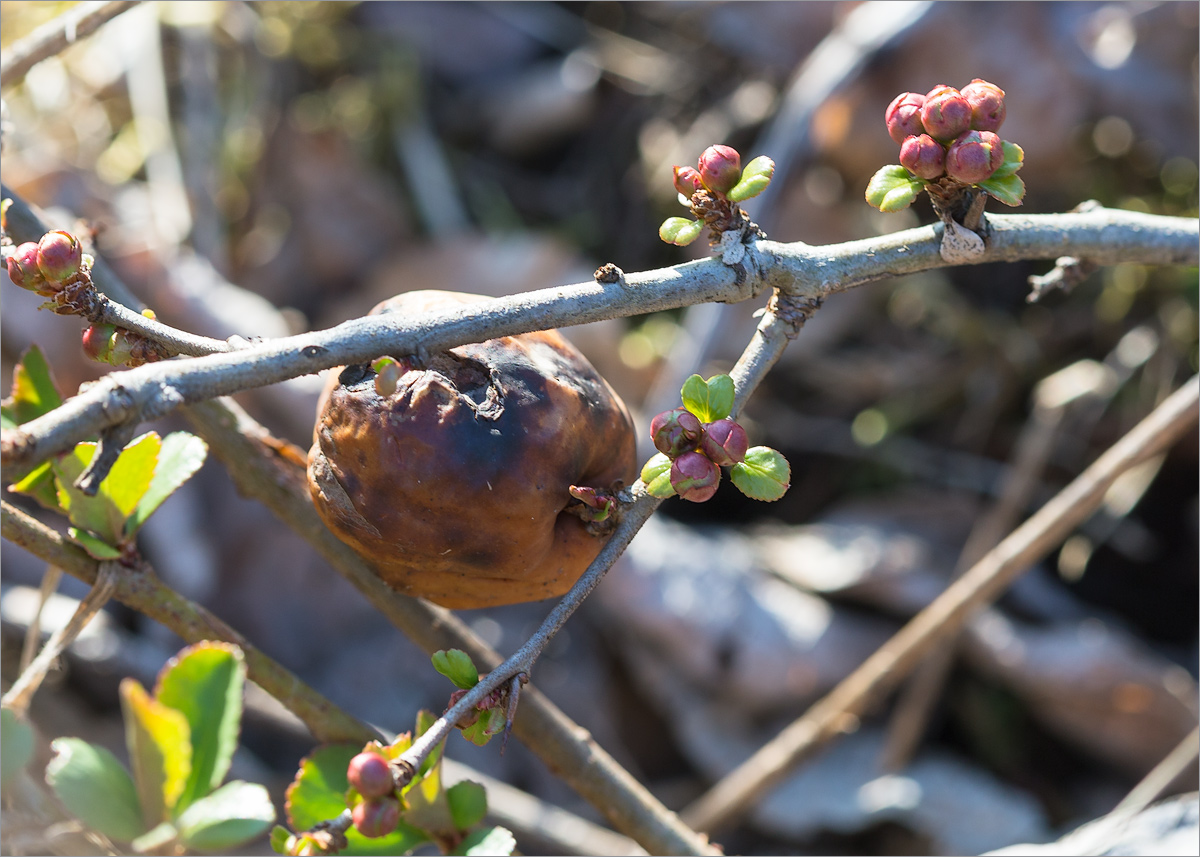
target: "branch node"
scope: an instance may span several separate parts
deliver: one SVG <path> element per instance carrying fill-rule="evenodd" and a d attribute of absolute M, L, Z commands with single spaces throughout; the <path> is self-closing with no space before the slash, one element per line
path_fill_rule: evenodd
<path fill-rule="evenodd" d="M 594 273 L 594 277 L 597 282 L 601 284 L 619 284 L 624 287 L 629 287 L 622 269 L 612 262 L 601 265 Z"/>
<path fill-rule="evenodd" d="M 787 325 L 786 337 L 790 340 L 796 338 L 804 325 L 815 313 L 822 306 L 823 298 L 819 296 L 792 296 L 776 290 L 768 302 L 767 311 L 774 315 Z"/>
<path fill-rule="evenodd" d="M 1039 301 L 1047 292 L 1059 289 L 1068 294 L 1073 288 L 1097 270 L 1101 266 L 1088 260 L 1070 256 L 1062 256 L 1057 259 L 1053 268 L 1043 275 L 1034 275 L 1027 278 L 1032 291 L 1026 297 L 1027 302 L 1032 303 Z"/>

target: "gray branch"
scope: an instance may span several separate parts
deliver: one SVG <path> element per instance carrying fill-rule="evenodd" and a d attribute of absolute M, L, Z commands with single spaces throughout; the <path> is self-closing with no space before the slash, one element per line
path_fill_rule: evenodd
<path fill-rule="evenodd" d="M 83 3 L 36 29 L 28 36 L 14 44 L 8 49 L 0 67 L 0 86 L 7 88 L 20 82 L 34 65 L 61 52 L 80 38 L 91 33 L 109 20 L 137 4 L 138 0 L 100 0 Z"/>

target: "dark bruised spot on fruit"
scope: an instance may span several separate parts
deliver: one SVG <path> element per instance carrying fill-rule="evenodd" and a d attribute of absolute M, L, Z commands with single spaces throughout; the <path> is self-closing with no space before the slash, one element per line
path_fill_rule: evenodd
<path fill-rule="evenodd" d="M 599 552 L 605 540 L 588 532 L 579 517 L 563 512 L 572 501 L 570 485 L 607 488 L 617 481 L 631 482 L 636 475 L 633 425 L 621 400 L 585 358 L 556 331 L 544 331 L 461 346 L 430 356 L 422 367 L 401 373 L 390 395 L 380 396 L 369 364 L 348 367 L 330 377 L 322 396 L 309 459 L 309 488 L 321 517 L 335 534 L 359 553 L 395 590 L 456 609 L 536 600 L 565 594 Z M 481 296 L 422 290 L 404 294 L 376 306 L 374 313 L 399 312 L 411 315 L 489 300 Z"/>

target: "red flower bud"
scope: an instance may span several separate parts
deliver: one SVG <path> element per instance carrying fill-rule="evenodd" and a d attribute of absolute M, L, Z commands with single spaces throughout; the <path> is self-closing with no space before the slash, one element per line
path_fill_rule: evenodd
<path fill-rule="evenodd" d="M 82 261 L 82 245 L 75 236 L 60 230 L 45 233 L 38 245 L 37 265 L 43 276 L 49 281 L 62 282 L 78 272 Z"/>
<path fill-rule="evenodd" d="M 353 757 L 348 764 L 347 777 L 349 784 L 366 799 L 381 798 L 391 794 L 395 788 L 392 773 L 388 762 L 376 752 L 362 752 Z"/>
<path fill-rule="evenodd" d="M 922 179 L 931 180 L 943 175 L 945 160 L 945 148 L 926 133 L 919 136 L 909 136 L 902 145 L 900 152 L 900 164 Z"/>
<path fill-rule="evenodd" d="M 956 139 L 947 150 L 945 166 L 947 175 L 956 180 L 965 184 L 976 184 L 989 178 L 1003 162 L 1004 158 L 1002 141 L 995 133 L 987 131 L 968 131 Z"/>
<path fill-rule="evenodd" d="M 700 157 L 698 165 L 701 179 L 705 187 L 716 193 L 726 193 L 736 185 L 741 175 L 740 154 L 730 146 L 716 145 L 707 148 Z"/>
<path fill-rule="evenodd" d="M 703 183 L 699 172 L 695 168 L 684 166 L 675 166 L 673 170 L 674 178 L 674 186 L 679 193 L 689 198 L 698 190 L 703 189 Z"/>
<path fill-rule="evenodd" d="M 105 324 L 92 324 L 82 333 L 82 346 L 86 356 L 95 361 L 109 363 L 112 356 L 116 329 L 113 325 Z"/>
<path fill-rule="evenodd" d="M 694 502 L 705 502 L 715 494 L 721 478 L 720 468 L 704 455 L 698 452 L 686 452 L 673 461 L 670 474 L 670 482 L 681 498 Z"/>
<path fill-rule="evenodd" d="M 366 799 L 356 805 L 352 811 L 352 817 L 355 828 L 365 837 L 374 838 L 385 836 L 395 830 L 400 818 L 400 803 L 394 796 L 374 799 Z"/>
<path fill-rule="evenodd" d="M 714 422 L 706 426 L 699 450 L 717 465 L 730 466 L 744 460 L 748 447 L 748 438 L 744 429 L 734 420 L 726 418 Z"/>
<path fill-rule="evenodd" d="M 952 140 L 970 128 L 971 116 L 971 106 L 957 89 L 944 85 L 939 85 L 929 92 L 921 109 L 921 120 L 926 133 L 940 141 Z"/>
<path fill-rule="evenodd" d="M 924 95 L 913 92 L 905 92 L 895 98 L 885 112 L 885 122 L 890 136 L 898 143 L 903 143 L 907 137 L 924 134 L 925 130 L 921 120 L 921 109 L 927 99 Z"/>
<path fill-rule="evenodd" d="M 35 242 L 27 242 L 16 247 L 14 253 L 7 258 L 7 269 L 10 278 L 15 285 L 33 291 L 38 291 L 45 286 L 45 280 L 37 264 L 38 246 Z"/>
<path fill-rule="evenodd" d="M 669 457 L 674 458 L 683 453 L 695 449 L 703 433 L 703 426 L 695 415 L 681 407 L 676 409 L 658 414 L 652 421 L 650 429 L 652 441 L 658 450 Z"/>
<path fill-rule="evenodd" d="M 975 79 L 960 92 L 971 107 L 971 119 L 970 128 L 974 130 L 996 132 L 1005 119 L 1006 109 L 1004 100 L 1005 92 L 997 86 L 981 79 Z"/>

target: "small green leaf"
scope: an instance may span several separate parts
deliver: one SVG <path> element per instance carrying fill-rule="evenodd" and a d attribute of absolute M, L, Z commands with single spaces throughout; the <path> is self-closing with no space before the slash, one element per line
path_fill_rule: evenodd
<path fill-rule="evenodd" d="M 3 708 L 0 712 L 0 786 L 7 790 L 14 781 L 16 776 L 33 759 L 34 749 L 34 732 L 31 725 L 10 708 Z"/>
<path fill-rule="evenodd" d="M 62 404 L 62 399 L 58 392 L 45 357 L 38 346 L 32 344 L 21 358 L 14 370 L 11 398 L 6 400 L 0 411 L 11 423 L 22 424 L 50 412 Z"/>
<path fill-rule="evenodd" d="M 347 808 L 345 796 L 349 786 L 346 774 L 350 759 L 362 749 L 358 744 L 336 744 L 319 747 L 302 761 L 296 776 L 286 793 L 286 811 L 291 828 L 300 831 L 307 830 L 322 821 L 336 818 Z M 428 840 L 428 835 L 402 820 L 396 831 L 384 837 L 369 840 L 352 827 L 346 833 L 350 846 L 338 853 L 345 855 L 385 855 L 404 854 Z"/>
<path fill-rule="evenodd" d="M 901 165 L 888 165 L 877 171 L 869 182 L 864 196 L 868 203 L 884 212 L 892 212 L 901 210 L 909 206 L 920 192 L 924 189 L 926 182 L 916 177 Z"/>
<path fill-rule="evenodd" d="M 270 832 L 269 842 L 272 849 L 276 854 L 286 855 L 290 853 L 289 843 L 293 835 L 288 829 L 280 825 L 275 825 Z"/>
<path fill-rule="evenodd" d="M 461 730 L 464 738 L 479 746 L 483 746 L 493 737 L 503 731 L 506 725 L 506 715 L 503 709 L 493 708 L 480 712 L 479 718 L 470 726 Z"/>
<path fill-rule="evenodd" d="M 134 783 L 130 775 L 110 751 L 75 738 L 57 738 L 50 745 L 55 755 L 46 768 L 46 781 L 67 810 L 85 825 L 117 841 L 130 842 L 146 831 Z"/>
<path fill-rule="evenodd" d="M 1007 177 L 1014 174 L 1023 167 L 1023 150 L 1017 144 L 1006 141 L 1002 141 L 1004 160 L 1001 165 L 992 175 L 989 180 Z"/>
<path fill-rule="evenodd" d="M 126 740 L 138 794 L 147 824 L 154 824 L 168 820 L 186 785 L 191 769 L 192 750 L 187 719 L 182 713 L 151 698 L 142 685 L 133 678 L 124 678 L 119 687 L 125 724 Z"/>
<path fill-rule="evenodd" d="M 1018 206 L 1022 204 L 1025 188 L 1023 181 L 1019 176 L 1012 175 L 999 178 L 993 177 L 979 183 L 979 187 L 983 188 L 989 194 L 1004 204 L 1011 206 Z"/>
<path fill-rule="evenodd" d="M 434 653 L 431 659 L 435 670 L 449 679 L 460 689 L 468 690 L 474 687 L 479 681 L 479 674 L 469 655 L 463 651 L 458 649 L 440 650 Z"/>
<path fill-rule="evenodd" d="M 446 790 L 446 795 L 454 825 L 460 831 L 465 831 L 482 821 L 487 812 L 487 799 L 485 787 L 473 781 L 460 781 Z"/>
<path fill-rule="evenodd" d="M 768 447 L 758 446 L 748 450 L 743 462 L 734 465 L 731 469 L 730 476 L 735 486 L 744 494 L 754 499 L 771 502 L 780 499 L 790 486 L 790 465 L 782 454 Z"/>
<path fill-rule="evenodd" d="M 209 852 L 230 850 L 261 834 L 275 821 L 275 811 L 268 793 L 264 786 L 234 780 L 193 803 L 178 816 L 176 821 L 182 843 L 191 850 Z"/>
<path fill-rule="evenodd" d="M 159 702 L 181 712 L 189 724 L 192 748 L 191 771 L 176 808 L 176 813 L 219 786 L 228 771 L 237 743 L 242 710 L 242 696 L 246 675 L 244 655 L 238 646 L 227 643 L 206 641 L 183 649 L 165 667 L 158 680 L 155 695 Z"/>
<path fill-rule="evenodd" d="M 122 555 L 121 551 L 117 549 L 86 532 L 76 527 L 68 527 L 68 533 L 70 538 L 82 547 L 92 557 L 99 560 L 111 560 L 120 559 Z"/>
<path fill-rule="evenodd" d="M 758 156 L 749 162 L 744 169 L 738 182 L 726 195 L 731 201 L 738 202 L 757 196 L 768 186 L 773 176 L 775 165 L 774 161 L 766 156 Z"/>
<path fill-rule="evenodd" d="M 133 840 L 131 847 L 133 851 L 140 854 L 173 853 L 179 836 L 179 830 L 170 822 L 165 821 Z"/>
<path fill-rule="evenodd" d="M 465 837 L 453 853 L 467 857 L 507 857 L 515 851 L 516 845 L 515 838 L 511 832 L 505 828 L 499 826 L 483 829 Z"/>
<path fill-rule="evenodd" d="M 728 417 L 733 407 L 735 392 L 733 380 L 729 375 L 715 375 L 705 381 L 698 375 L 693 375 L 686 380 L 681 390 L 682 404 L 704 424 Z"/>
<path fill-rule="evenodd" d="M 703 230 L 705 225 L 702 221 L 692 220 L 681 217 L 670 217 L 661 224 L 659 231 L 659 236 L 664 242 L 680 246 L 685 246 L 696 240 Z"/>
<path fill-rule="evenodd" d="M 74 525 L 93 534 L 111 546 L 117 546 L 123 541 L 126 521 L 148 489 L 155 471 L 161 442 L 156 432 L 148 432 L 127 445 L 119 456 L 94 497 L 88 497 L 73 485 L 91 461 L 96 451 L 96 444 L 88 442 L 77 444 L 74 451 L 52 463 L 58 485 L 58 501 Z"/>
<path fill-rule="evenodd" d="M 58 499 L 57 488 L 53 471 L 49 460 L 38 465 L 23 478 L 11 486 L 10 490 L 33 497 L 40 505 L 51 510 L 62 511 Z"/>
<path fill-rule="evenodd" d="M 156 466 L 148 486 L 138 500 L 125 526 L 125 536 L 132 536 L 158 507 L 164 501 L 201 467 L 207 455 L 207 445 L 202 439 L 185 432 L 172 432 L 162 439 Z"/>
<path fill-rule="evenodd" d="M 641 473 L 641 479 L 647 488 L 647 492 L 656 498 L 665 499 L 674 496 L 676 492 L 670 481 L 671 458 L 660 452 L 650 458 L 643 467 Z"/>
<path fill-rule="evenodd" d="M 441 763 L 446 741 L 442 741 L 433 749 L 422 763 L 414 780 L 401 792 L 401 796 L 409 802 L 405 815 L 406 821 L 433 834 L 449 834 L 454 832 L 454 825 L 443 787 Z M 426 732 L 437 719 L 431 712 L 422 709 L 417 715 L 414 733 L 418 737 Z"/>

